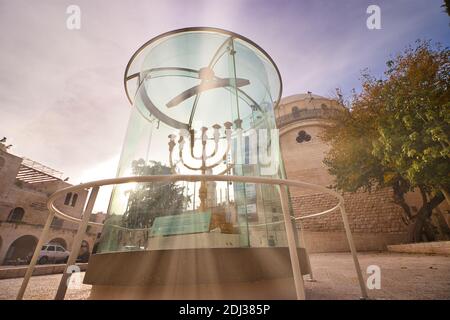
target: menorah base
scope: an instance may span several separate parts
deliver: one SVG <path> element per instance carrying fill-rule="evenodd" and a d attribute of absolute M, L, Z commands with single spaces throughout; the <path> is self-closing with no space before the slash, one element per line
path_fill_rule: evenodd
<path fill-rule="evenodd" d="M 211 284 L 190 286 L 153 286 L 149 287 L 137 286 L 113 286 L 93 285 L 91 291 L 89 298 L 91 300 L 296 300 L 296 293 L 293 278 L 283 278 L 285 279 L 266 280 L 250 283 Z"/>
<path fill-rule="evenodd" d="M 297 299 L 292 274 L 292 270 L 288 248 L 282 247 L 273 248 L 215 248 L 121 252 L 92 255 L 84 282 L 92 285 L 90 299 Z M 297 248 L 302 274 L 310 274 L 304 248 Z"/>

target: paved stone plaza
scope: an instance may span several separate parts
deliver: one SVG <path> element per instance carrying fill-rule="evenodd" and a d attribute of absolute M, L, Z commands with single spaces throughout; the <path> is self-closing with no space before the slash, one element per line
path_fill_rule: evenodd
<path fill-rule="evenodd" d="M 381 290 L 369 290 L 369 297 L 376 299 L 450 299 L 450 257 L 446 256 L 390 253 L 359 253 L 360 262 L 364 272 L 369 265 L 378 265 L 381 269 Z M 306 282 L 308 299 L 359 299 L 360 293 L 350 254 L 344 253 L 322 253 L 311 255 L 311 262 L 316 282 Z M 33 277 L 25 295 L 25 299 L 53 299 L 61 275 L 49 275 Z M 14 299 L 23 279 L 12 279 L 0 280 L 0 299 Z M 69 289 L 65 299 L 87 299 L 89 295 L 90 285 L 83 285 L 81 289 Z"/>

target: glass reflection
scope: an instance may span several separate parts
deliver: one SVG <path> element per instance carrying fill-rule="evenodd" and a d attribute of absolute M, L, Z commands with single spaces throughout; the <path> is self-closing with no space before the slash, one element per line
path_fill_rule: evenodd
<path fill-rule="evenodd" d="M 281 94 L 281 80 L 275 65 L 263 51 L 250 41 L 238 35 L 217 29 L 189 29 L 164 35 L 146 44 L 132 59 L 126 73 L 126 90 L 133 104 L 117 173 L 118 177 L 138 175 L 204 174 L 273 177 L 284 178 L 273 109 Z M 99 248 L 99 252 L 198 248 L 287 246 L 278 187 L 248 183 L 206 182 L 179 182 L 136 183 L 116 186 L 113 191 Z"/>

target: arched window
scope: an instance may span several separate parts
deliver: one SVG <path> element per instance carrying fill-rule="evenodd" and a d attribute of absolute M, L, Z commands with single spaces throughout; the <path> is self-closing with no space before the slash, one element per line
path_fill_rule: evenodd
<path fill-rule="evenodd" d="M 298 116 L 300 112 L 300 110 L 297 106 L 293 106 L 291 111 L 292 111 L 293 116 Z"/>
<path fill-rule="evenodd" d="M 23 217 L 25 213 L 24 209 L 20 207 L 17 207 L 12 210 L 11 211 L 8 217 L 7 221 L 10 222 L 18 222 L 22 221 Z"/>
<path fill-rule="evenodd" d="M 298 143 L 307 142 L 311 140 L 311 136 L 303 130 L 302 130 L 298 132 L 298 137 L 297 135 L 296 140 Z"/>
<path fill-rule="evenodd" d="M 73 207 L 75 207 L 77 201 L 78 195 L 79 194 L 74 193 L 76 194 L 73 194 L 71 205 Z"/>
<path fill-rule="evenodd" d="M 70 201 L 72 197 L 72 193 L 71 192 L 67 194 L 66 195 L 64 203 L 65 205 L 69 205 L 70 203 Z"/>

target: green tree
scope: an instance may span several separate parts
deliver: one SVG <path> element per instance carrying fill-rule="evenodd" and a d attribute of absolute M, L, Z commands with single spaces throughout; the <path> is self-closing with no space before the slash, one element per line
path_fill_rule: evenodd
<path fill-rule="evenodd" d="M 171 215 L 180 214 L 190 201 L 190 197 L 184 194 L 184 187 L 178 185 L 174 182 L 153 182 L 149 183 L 139 183 L 133 190 L 129 191 L 129 197 L 126 211 L 123 217 L 123 224 L 128 228 L 146 228 L 150 227 L 157 216 Z M 142 176 L 145 175 L 164 175 L 171 174 L 171 169 L 163 165 L 159 162 L 152 161 L 147 165 L 143 159 L 132 162 L 132 171 L 134 175 Z"/>
<path fill-rule="evenodd" d="M 450 72 L 449 49 L 438 46 L 431 46 L 429 42 L 418 41 L 415 48 L 410 47 L 387 63 L 384 79 L 376 79 L 367 72 L 362 75 L 362 92 L 353 96 L 349 104 L 349 110 L 340 114 L 331 120 L 331 124 L 325 131 L 323 137 L 330 145 L 331 149 L 324 161 L 330 171 L 336 178 L 336 187 L 343 191 L 370 190 L 375 187 L 393 187 L 393 201 L 401 206 L 404 212 L 403 221 L 410 226 L 409 230 L 410 241 L 434 240 L 434 231 L 431 222 L 432 211 L 447 197 L 450 189 L 450 147 L 449 143 L 450 123 Z M 405 194 L 412 190 L 419 190 L 422 197 L 423 205 L 414 215 L 405 200 Z"/>
<path fill-rule="evenodd" d="M 450 16 L 450 0 L 444 0 L 444 4 L 443 2 L 442 6 L 445 10 L 448 15 Z"/>

